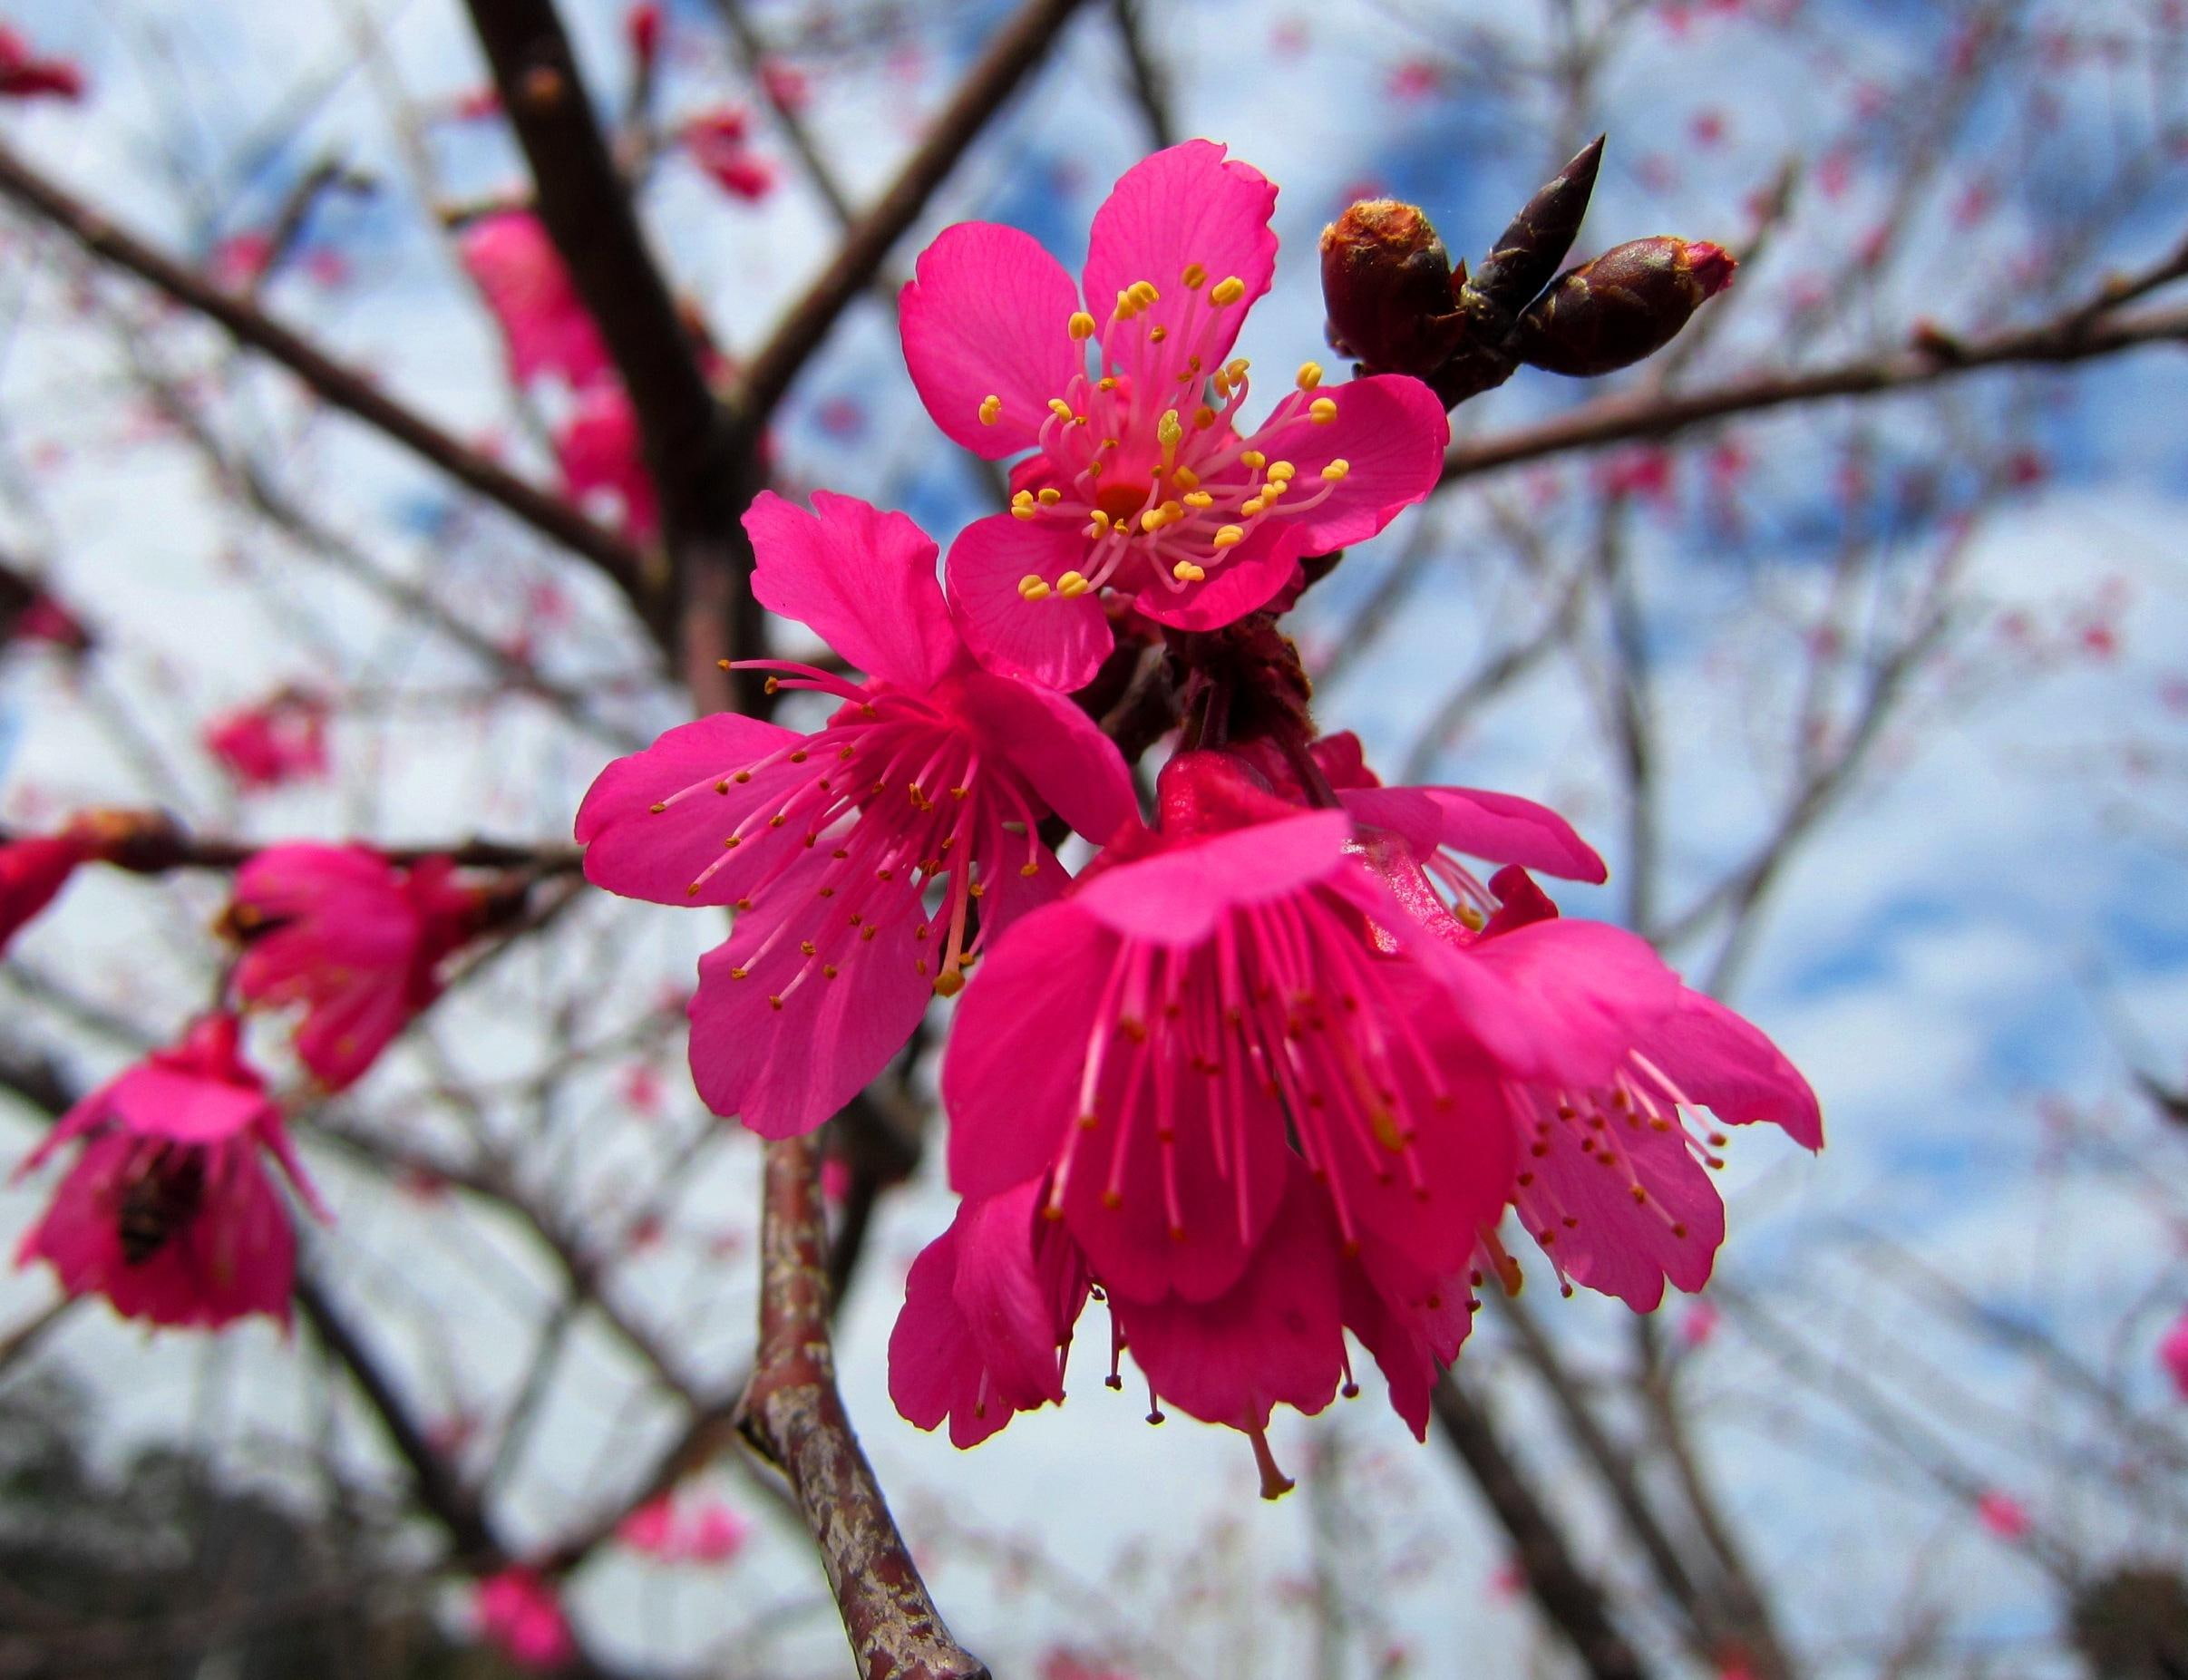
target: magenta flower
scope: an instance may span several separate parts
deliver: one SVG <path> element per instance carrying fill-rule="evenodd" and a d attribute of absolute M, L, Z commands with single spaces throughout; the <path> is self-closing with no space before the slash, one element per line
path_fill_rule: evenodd
<path fill-rule="evenodd" d="M 2188 1309 L 2184 1309 L 2161 1343 L 2158 1351 L 2160 1362 L 2170 1376 L 2182 1397 L 2188 1400 Z"/>
<path fill-rule="evenodd" d="M 254 1312 L 288 1322 L 296 1240 L 288 1216 L 260 1158 L 270 1155 L 314 1211 L 322 1210 L 289 1146 L 278 1110 L 238 1054 L 237 1019 L 219 1014 L 198 1022 L 179 1047 L 159 1051 L 87 1096 L 68 1112 L 19 1170 L 32 1171 L 70 1141 L 84 1145 L 41 1219 L 18 1247 L 17 1266 L 45 1259 L 69 1295 L 102 1294 L 121 1315 L 164 1326 L 215 1328 Z"/>
<path fill-rule="evenodd" d="M 539 1673 L 553 1672 L 569 1665 L 577 1656 L 576 1642 L 555 1589 L 532 1568 L 514 1565 L 476 1584 L 472 1607 L 481 1634 L 523 1670 Z"/>
<path fill-rule="evenodd" d="M 327 706 L 317 697 L 285 692 L 267 700 L 222 714 L 208 723 L 200 738 L 205 748 L 242 791 L 258 791 L 326 776 L 330 767 L 326 743 Z"/>
<path fill-rule="evenodd" d="M 276 1007 L 302 1004 L 305 1015 L 295 1041 L 299 1057 L 327 1090 L 343 1090 L 364 1073 L 399 1031 L 439 995 L 442 963 L 477 931 L 483 903 L 479 890 L 459 885 L 446 859 L 426 859 L 404 871 L 365 846 L 299 843 L 274 847 L 253 856 L 238 872 L 226 928 L 246 946 L 234 975 L 238 995 L 250 1004 Z"/>
<path fill-rule="evenodd" d="M 1012 511 L 973 523 L 951 547 L 949 596 L 972 648 L 988 665 L 1069 689 L 1089 681 L 1113 642 L 1099 591 L 1115 589 L 1150 618 L 1185 629 L 1216 628 L 1271 602 L 1292 578 L 1298 558 L 1370 538 L 1436 481 L 1449 425 L 1440 401 L 1413 378 L 1385 374 L 1324 389 L 1313 363 L 1252 432 L 1240 419 L 1251 388 L 1247 362 L 1228 357 L 1250 305 L 1269 289 L 1278 240 L 1269 228 L 1276 187 L 1219 145 L 1199 139 L 1151 156 L 1125 173 L 1094 218 L 1082 289 L 1028 234 L 978 222 L 950 227 L 922 254 L 900 302 L 907 365 L 932 418 L 955 441 L 992 461 L 1035 451 L 1015 471 Z"/>
<path fill-rule="evenodd" d="M 82 863 L 96 854 L 87 839 L 65 831 L 59 835 L 27 837 L 0 844 L 0 952 L 4 952 L 17 932 L 49 906 Z"/>
<path fill-rule="evenodd" d="M 494 212 L 469 223 L 459 238 L 461 258 L 502 331 L 512 376 L 522 383 L 553 373 L 580 389 L 612 377 L 612 364 L 594 323 L 586 312 L 544 227 L 529 211 L 511 210 Z"/>
<path fill-rule="evenodd" d="M 816 1127 L 880 1071 L 909 1036 L 932 994 L 954 995 L 976 956 L 1019 915 L 1059 893 L 1065 878 L 1036 831 L 1051 811 L 1088 837 L 1105 837 L 1135 814 L 1130 780 L 1114 745 L 1074 705 L 1051 691 L 979 669 L 957 636 L 934 575 L 937 547 L 908 518 L 821 491 L 812 515 L 768 493 L 744 517 L 756 552 L 755 597 L 770 609 L 805 623 L 868 677 L 862 684 L 803 665 L 775 664 L 780 686 L 831 695 L 843 703 L 822 728 L 809 733 L 725 713 L 683 725 L 601 772 L 577 817 L 588 878 L 610 890 L 662 903 L 733 907 L 739 912 L 730 940 L 704 959 L 690 1009 L 693 1075 L 709 1106 L 770 1137 Z"/>
<path fill-rule="evenodd" d="M 39 56 L 14 28 L 0 24 L 0 98 L 24 99 L 53 96 L 72 102 L 81 100 L 85 87 L 82 73 L 74 63 L 62 59 Z"/>
<path fill-rule="evenodd" d="M 650 540 L 659 530 L 658 496 L 644 461 L 637 415 L 621 384 L 609 380 L 581 390 L 552 441 L 566 497 L 586 511 L 609 520 L 616 528 L 637 541 Z"/>

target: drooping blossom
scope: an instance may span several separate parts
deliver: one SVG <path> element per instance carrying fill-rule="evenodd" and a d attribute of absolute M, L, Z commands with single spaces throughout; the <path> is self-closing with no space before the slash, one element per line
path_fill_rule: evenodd
<path fill-rule="evenodd" d="M 867 677 L 861 683 L 800 665 L 771 664 L 780 687 L 812 691 L 842 703 L 822 728 L 808 733 L 744 716 L 718 714 L 666 732 L 651 748 L 610 764 L 590 790 L 576 821 L 588 879 L 610 890 L 658 902 L 736 908 L 732 937 L 703 960 L 690 1010 L 694 1079 L 711 1108 L 771 1137 L 810 1131 L 876 1075 L 908 1038 L 933 994 L 954 995 L 972 960 L 1019 915 L 1060 892 L 1065 875 L 1036 833 L 1050 811 L 1086 836 L 1106 836 L 1134 814 L 1130 780 L 1114 745 L 1075 706 L 1051 691 L 980 669 L 957 636 L 934 575 L 936 546 L 907 518 L 822 491 L 812 514 L 766 493 L 744 519 L 756 552 L 754 594 L 769 609 L 804 622 Z M 942 895 L 930 913 L 922 899 L 930 888 Z"/>
<path fill-rule="evenodd" d="M 511 373 L 520 383 L 553 374 L 581 388 L 612 376 L 612 366 L 606 348 L 543 225 L 530 211 L 506 210 L 482 216 L 464 228 L 458 243 L 462 264 L 479 288 L 503 335 Z"/>
<path fill-rule="evenodd" d="M 71 101 L 80 100 L 85 88 L 79 66 L 69 61 L 38 56 L 16 30 L 0 24 L 0 98 L 25 99 L 52 96 Z"/>
<path fill-rule="evenodd" d="M 448 859 L 430 857 L 402 869 L 366 846 L 294 843 L 258 851 L 238 870 L 224 927 L 245 947 L 233 976 L 238 995 L 252 1005 L 276 1008 L 301 1005 L 305 1013 L 295 1041 L 299 1058 L 327 1090 L 342 1090 L 364 1074 L 399 1030 L 438 996 L 444 960 L 478 931 L 486 900 L 481 889 L 462 885 Z"/>
<path fill-rule="evenodd" d="M 900 302 L 907 365 L 932 418 L 951 439 L 992 461 L 1034 451 L 1014 471 L 1014 509 L 969 526 L 950 550 L 948 591 L 972 647 L 988 665 L 1068 688 L 1088 682 L 1113 643 L 1100 592 L 1114 589 L 1147 617 L 1187 630 L 1218 627 L 1272 601 L 1293 578 L 1298 558 L 1370 538 L 1434 484 L 1449 428 L 1442 404 L 1413 378 L 1385 374 L 1326 388 L 1313 363 L 1253 430 L 1241 418 L 1252 385 L 1247 362 L 1229 355 L 1249 308 L 1270 287 L 1278 240 L 1269 228 L 1277 188 L 1216 143 L 1195 140 L 1148 158 L 1123 175 L 1094 219 L 1089 257 L 1079 284 L 1026 232 L 978 222 L 950 227 L 922 254 Z"/>
<path fill-rule="evenodd" d="M 765 198 L 777 185 L 778 174 L 773 163 L 750 149 L 749 116 L 741 107 L 725 104 L 690 119 L 681 130 L 685 149 L 695 165 L 732 196 L 752 203 Z"/>
<path fill-rule="evenodd" d="M 0 953 L 4 953 L 17 932 L 49 906 L 81 864 L 95 854 L 84 839 L 64 834 L 26 837 L 0 844 Z"/>
<path fill-rule="evenodd" d="M 18 1248 L 17 1265 L 46 1260 L 70 1295 L 102 1294 L 124 1316 L 170 1326 L 215 1327 L 261 1312 L 287 1324 L 296 1235 L 265 1163 L 269 1155 L 315 1211 L 319 1205 L 290 1148 L 278 1109 L 239 1054 L 238 1022 L 231 1015 L 214 1015 L 197 1023 L 179 1046 L 156 1052 L 76 1103 L 23 1165 L 29 1172 L 71 1142 L 83 1145 L 44 1214 Z"/>
<path fill-rule="evenodd" d="M 243 791 L 258 791 L 326 776 L 330 767 L 326 737 L 329 711 L 323 699 L 286 691 L 267 700 L 235 709 L 209 721 L 201 735 L 202 745 Z"/>
<path fill-rule="evenodd" d="M 1437 970 L 1456 961 L 1437 937 L 1415 927 L 1359 855 L 1353 819 L 1343 810 L 1305 811 L 1279 796 L 1243 757 L 1200 751 L 1173 757 L 1160 777 L 1160 829 L 1125 832 L 1082 874 L 1069 897 L 1026 917 L 988 957 L 960 1006 L 943 1067 L 951 1183 L 967 1199 L 954 1228 L 916 1264 L 892 1350 L 892 1392 L 905 1415 L 968 1445 L 1022 1411 L 1061 1397 L 1061 1359 L 1087 1285 L 1101 1285 L 1119 1337 L 1160 1398 L 1252 1437 L 1268 1491 L 1283 1489 L 1263 1438 L 1274 1405 L 1316 1412 L 1348 1382 L 1342 1330 L 1350 1326 L 1378 1360 L 1400 1415 L 1425 1431 L 1430 1386 L 1467 1332 L 1472 1258 L 1512 1190 L 1516 1136 L 1495 1083 L 1452 1035 Z M 1510 801 L 1504 834 L 1487 824 L 1472 841 L 1492 857 L 1579 842 L 1552 813 Z"/>
<path fill-rule="evenodd" d="M 2188 1401 L 2188 1309 L 2184 1309 L 2159 1345 L 2159 1358 L 2183 1399 Z"/>
<path fill-rule="evenodd" d="M 550 1673 L 569 1664 L 578 1656 L 575 1639 L 555 1589 L 536 1570 L 514 1565 L 478 1582 L 473 1594 L 473 1610 L 481 1634 L 523 1670 Z"/>

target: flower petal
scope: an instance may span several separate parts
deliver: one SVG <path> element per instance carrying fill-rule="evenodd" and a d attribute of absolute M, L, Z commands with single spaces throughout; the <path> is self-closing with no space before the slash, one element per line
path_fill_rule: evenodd
<path fill-rule="evenodd" d="M 1353 872 L 1345 847 L 1351 827 L 1344 812 L 1324 811 L 1241 829 L 1104 870 L 1086 880 L 1073 901 L 1120 934 L 1174 947 L 1195 944 L 1210 935 L 1219 916 L 1230 908 L 1267 901 L 1290 894 L 1306 883 Z"/>
<path fill-rule="evenodd" d="M 1034 238 L 1019 229 L 990 223 L 963 223 L 946 228 L 921 254 L 900 299 L 900 329 L 907 366 L 929 414 L 946 436 L 987 459 L 997 460 L 1036 445 L 1050 399 L 1062 395 L 1072 378 L 1084 371 L 1084 346 L 1069 335 L 1068 322 L 1080 302 L 1067 272 Z M 989 395 L 999 399 L 999 413 L 992 425 L 981 422 L 981 405 Z"/>
<path fill-rule="evenodd" d="M 768 610 L 805 624 L 852 665 L 880 680 L 916 689 L 932 686 L 952 666 L 961 649 L 937 578 L 938 546 L 902 513 L 881 511 L 859 499 L 815 490 L 812 515 L 772 491 L 763 491 L 743 518 L 755 550 L 754 595 Z"/>
<path fill-rule="evenodd" d="M 1635 1047 L 1678 1086 L 1682 1094 L 1731 1125 L 1766 1122 L 1780 1125 L 1795 1141 L 1813 1151 L 1823 1145 L 1822 1118 L 1814 1090 L 1774 1043 L 1746 1019 L 1704 994 L 1685 988 L 1675 1010 L 1639 1035 Z"/>
<path fill-rule="evenodd" d="M 990 671 L 1068 692 L 1090 683 L 1113 646 L 1113 636 L 1100 600 L 1094 591 L 1072 599 L 1055 594 L 1029 602 L 1018 593 L 1022 578 L 1035 575 L 1051 586 L 1084 561 L 1085 544 L 1076 528 L 1056 520 L 1023 521 L 1007 513 L 985 518 L 966 528 L 950 548 L 947 568 L 949 606 L 972 654 Z"/>
<path fill-rule="evenodd" d="M 1425 499 L 1439 479 L 1450 425 L 1442 403 L 1421 382 L 1405 374 L 1384 374 L 1356 380 L 1316 393 L 1336 403 L 1336 419 L 1323 425 L 1306 418 L 1307 405 L 1293 398 L 1296 417 L 1261 430 L 1252 442 L 1273 461 L 1287 460 L 1297 468 L 1297 498 L 1320 487 L 1322 471 L 1334 460 L 1344 459 L 1348 468 L 1324 501 L 1287 520 L 1300 530 L 1302 553 L 1327 552 L 1377 535 L 1403 509 Z"/>
<path fill-rule="evenodd" d="M 1491 791 L 1434 787 L 1357 787 L 1342 790 L 1339 796 L 1346 809 L 1363 823 L 1396 831 L 1420 854 L 1426 855 L 1444 846 L 1493 863 L 1517 865 L 1562 878 L 1600 883 L 1608 878 L 1604 862 L 1561 816 L 1547 807 L 1513 795 Z"/>
<path fill-rule="evenodd" d="M 583 866 L 588 881 L 623 896 L 679 905 L 730 903 L 739 897 L 749 871 L 720 870 L 695 895 L 687 890 L 707 866 L 720 858 L 728 830 L 761 804 L 776 802 L 805 772 L 781 762 L 720 796 L 704 789 L 656 812 L 651 807 L 691 788 L 726 778 L 799 740 L 796 732 L 742 715 L 720 713 L 667 730 L 647 749 L 610 762 L 595 781 L 578 812 L 574 836 L 587 849 Z"/>
<path fill-rule="evenodd" d="M 1172 307 L 1182 313 L 1188 296 L 1203 312 L 1212 287 L 1235 276 L 1244 285 L 1243 297 L 1223 308 L 1201 354 L 1210 366 L 1227 354 L 1250 306 L 1269 289 L 1279 241 L 1269 227 L 1278 189 L 1250 164 L 1228 159 L 1225 146 L 1198 138 L 1153 154 L 1127 170 L 1094 217 L 1084 277 L 1087 303 L 1109 345 L 1118 325 L 1112 314 L 1118 292 L 1147 280 L 1162 294 L 1162 305 L 1122 327 L 1136 342 L 1148 325 L 1173 323 Z M 1197 296 L 1182 285 L 1182 272 L 1197 263 L 1207 276 Z"/>
<path fill-rule="evenodd" d="M 977 673 L 964 680 L 964 694 L 976 710 L 981 733 L 997 744 L 1012 766 L 1030 782 L 1042 800 L 1080 834 L 1100 844 L 1137 816 L 1137 801 L 1130 773 L 1116 745 L 1080 707 L 1055 691 L 1014 679 Z"/>
<path fill-rule="evenodd" d="M 1554 1120 L 1536 1129 L 1543 1154 L 1524 1157 L 1530 1180 L 1515 1196 L 1521 1219 L 1570 1280 L 1624 1301 L 1637 1311 L 1652 1311 L 1660 1304 L 1667 1281 L 1686 1292 L 1699 1290 L 1707 1282 L 1724 1234 L 1724 1209 L 1714 1185 L 1677 1124 L 1660 1132 L 1645 1124 L 1613 1125 L 1616 1151 L 1599 1146 L 1583 1154 L 1572 1129 Z M 1633 1199 L 1634 1184 L 1645 1190 L 1646 1201 Z"/>
<path fill-rule="evenodd" d="M 1217 629 L 1262 607 L 1280 594 L 1296 575 L 1298 556 L 1302 552 L 1303 531 L 1284 520 L 1259 524 L 1250 539 L 1220 557 L 1218 564 L 1205 567 L 1205 580 L 1173 588 L 1155 580 L 1141 589 L 1133 604 L 1143 616 L 1180 629 Z"/>

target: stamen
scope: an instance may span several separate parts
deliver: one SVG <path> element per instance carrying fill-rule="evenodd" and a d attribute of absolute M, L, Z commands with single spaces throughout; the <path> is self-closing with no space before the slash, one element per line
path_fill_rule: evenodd
<path fill-rule="evenodd" d="M 1069 318 L 1066 328 L 1072 340 L 1083 342 L 1093 336 L 1096 328 L 1096 324 L 1092 315 L 1083 310 L 1075 312 Z"/>
<path fill-rule="evenodd" d="M 1314 424 L 1328 424 L 1337 418 L 1337 409 L 1334 399 L 1324 396 L 1316 398 L 1308 409 L 1308 416 Z"/>
<path fill-rule="evenodd" d="M 1218 307 L 1227 306 L 1237 302 L 1243 297 L 1246 287 L 1241 278 L 1235 276 L 1226 278 L 1216 286 L 1209 295 L 1211 302 Z"/>
<path fill-rule="evenodd" d="M 1002 406 L 999 395 L 991 393 L 984 397 L 978 407 L 978 419 L 982 424 L 991 426 L 997 423 L 1000 417 Z"/>
<path fill-rule="evenodd" d="M 1308 361 L 1301 364 L 1296 377 L 1297 388 L 1302 392 L 1314 390 L 1322 381 L 1324 371 L 1318 363 Z"/>

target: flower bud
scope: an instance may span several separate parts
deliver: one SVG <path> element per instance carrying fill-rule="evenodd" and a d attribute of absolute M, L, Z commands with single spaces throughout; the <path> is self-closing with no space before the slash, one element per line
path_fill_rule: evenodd
<path fill-rule="evenodd" d="M 1525 312 L 1511 342 L 1520 359 L 1530 365 L 1572 376 L 1595 376 L 1638 363 L 1670 341 L 1706 300 L 1730 285 L 1736 265 L 1734 257 L 1715 244 L 1659 236 L 1626 243 L 1564 274 Z"/>
<path fill-rule="evenodd" d="M 1587 210 L 1600 167 L 1605 139 L 1600 135 L 1535 193 L 1501 235 L 1488 256 L 1462 288 L 1460 304 L 1478 333 L 1492 340 L 1502 339 L 1512 323 L 1550 281 L 1570 249 Z"/>
<path fill-rule="evenodd" d="M 1455 284 L 1449 255 L 1420 208 L 1386 199 L 1356 202 L 1323 231 L 1320 242 L 1323 286 L 1331 344 L 1371 372 L 1402 372 L 1426 378 L 1452 354 L 1466 330 L 1455 309 Z"/>

